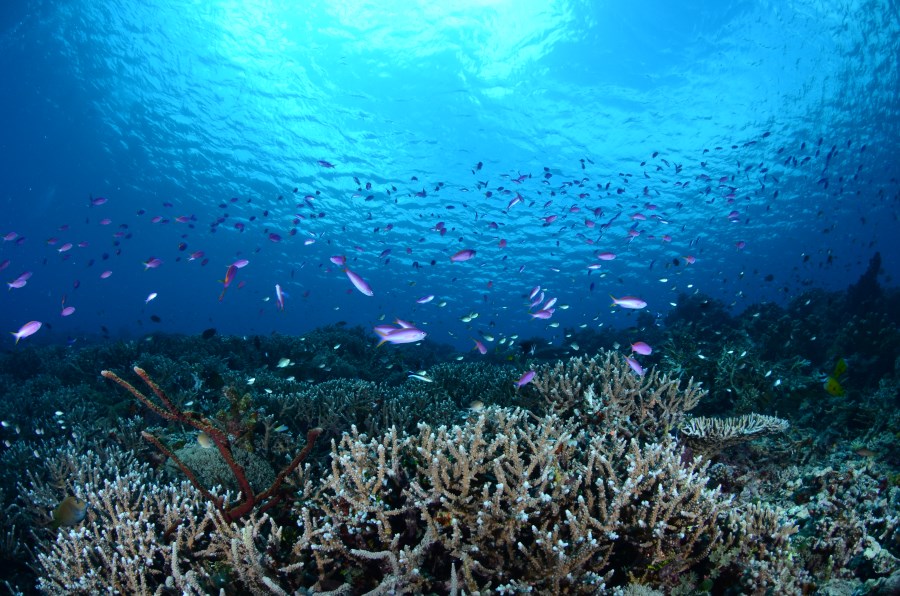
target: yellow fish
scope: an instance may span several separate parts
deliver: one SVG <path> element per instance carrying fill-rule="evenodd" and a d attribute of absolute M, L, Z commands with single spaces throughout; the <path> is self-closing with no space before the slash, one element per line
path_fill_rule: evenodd
<path fill-rule="evenodd" d="M 837 379 L 833 376 L 829 376 L 826 380 L 824 384 L 825 389 L 830 395 L 835 396 L 844 396 L 845 392 L 843 388 Z"/>
<path fill-rule="evenodd" d="M 846 372 L 848 367 L 846 360 L 843 358 L 841 358 L 837 361 L 832 377 L 836 379 L 838 378 Z"/>
<path fill-rule="evenodd" d="M 52 517 L 51 528 L 56 529 L 62 526 L 73 526 L 79 523 L 85 518 L 87 507 L 87 503 L 79 498 L 70 495 L 65 498 L 52 513 Z"/>
<path fill-rule="evenodd" d="M 210 436 L 206 433 L 204 431 L 200 431 L 197 436 L 197 442 L 202 448 L 207 449 L 214 447 L 214 443 Z"/>

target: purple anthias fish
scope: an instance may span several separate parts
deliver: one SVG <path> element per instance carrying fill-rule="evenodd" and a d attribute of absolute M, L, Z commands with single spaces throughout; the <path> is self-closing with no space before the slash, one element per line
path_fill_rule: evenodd
<path fill-rule="evenodd" d="M 279 310 L 284 311 L 285 306 L 284 299 L 285 295 L 281 288 L 280 284 L 275 284 L 276 303 Z"/>
<path fill-rule="evenodd" d="M 477 252 L 473 249 L 465 249 L 459 251 L 450 257 L 451 262 L 461 262 L 466 261 L 474 257 Z"/>
<path fill-rule="evenodd" d="M 514 384 L 517 389 L 531 382 L 536 375 L 536 371 L 530 370 L 522 375 Z"/>
<path fill-rule="evenodd" d="M 30 321 L 21 327 L 18 332 L 11 332 L 16 339 L 16 345 L 19 340 L 30 336 L 37 332 L 41 327 L 42 323 L 38 321 Z"/>
<path fill-rule="evenodd" d="M 652 347 L 641 341 L 631 344 L 632 351 L 638 354 L 645 355 L 650 355 L 652 352 Z"/>
<path fill-rule="evenodd" d="M 384 325 L 375 328 L 376 332 L 382 339 L 378 346 L 386 342 L 396 344 L 414 343 L 420 341 L 426 337 L 427 333 L 414 327 L 403 327 L 390 329 L 386 329 Z"/>
<path fill-rule="evenodd" d="M 632 296 L 625 296 L 621 298 L 617 298 L 611 295 L 610 296 L 613 301 L 612 307 L 616 305 L 629 309 L 641 309 L 646 307 L 647 303 L 642 299 Z"/>
<path fill-rule="evenodd" d="M 366 281 L 356 273 L 345 267 L 344 271 L 357 290 L 368 296 L 373 296 L 374 292 Z"/>
<path fill-rule="evenodd" d="M 625 357 L 626 361 L 633 371 L 640 376 L 644 375 L 646 371 L 636 359 L 629 357 Z"/>

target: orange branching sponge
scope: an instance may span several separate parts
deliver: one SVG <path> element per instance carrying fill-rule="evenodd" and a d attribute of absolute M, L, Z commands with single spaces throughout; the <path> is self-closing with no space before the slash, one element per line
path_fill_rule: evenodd
<path fill-rule="evenodd" d="M 200 484 L 193 472 L 157 437 L 146 431 L 142 432 L 142 437 L 154 445 L 165 455 L 173 460 L 203 496 L 214 503 L 227 519 L 235 521 L 247 514 L 259 504 L 259 512 L 264 512 L 279 503 L 286 495 L 281 489 L 285 478 L 297 468 L 308 456 L 321 432 L 322 428 L 314 428 L 308 431 L 306 445 L 278 475 L 270 486 L 259 494 L 254 493 L 243 467 L 235 461 L 230 440 L 227 435 L 210 420 L 196 412 L 181 410 L 149 376 L 142 368 L 135 366 L 133 370 L 153 392 L 162 404 L 158 404 L 131 384 L 111 371 L 101 371 L 102 376 L 113 381 L 125 389 L 156 414 L 167 420 L 186 424 L 205 433 L 212 441 L 233 473 L 242 494 L 242 500 L 233 507 L 226 509 L 222 497 L 216 497 Z"/>

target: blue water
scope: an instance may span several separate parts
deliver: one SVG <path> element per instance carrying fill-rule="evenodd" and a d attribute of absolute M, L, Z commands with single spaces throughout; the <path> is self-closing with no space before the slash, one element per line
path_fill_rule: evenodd
<path fill-rule="evenodd" d="M 701 291 L 739 312 L 759 302 L 785 303 L 811 287 L 838 291 L 857 279 L 876 250 L 884 257 L 883 285 L 895 286 L 899 275 L 900 16 L 895 2 L 639 2 L 545 1 L 375 2 L 35 0 L 0 7 L 0 235 L 18 235 L 0 246 L 3 282 L 31 270 L 27 286 L 0 292 L 0 329 L 14 331 L 32 319 L 45 324 L 28 342 L 62 342 L 99 336 L 136 337 L 151 332 L 298 333 L 339 321 L 370 326 L 400 317 L 427 331 L 430 339 L 469 348 L 471 337 L 541 336 L 560 344 L 567 328 L 632 325 L 636 312 L 610 307 L 609 294 L 639 296 L 657 321 L 684 295 Z M 526 295 L 537 285 L 559 302 L 551 320 L 531 319 Z M 369 282 L 375 296 L 363 296 L 328 257 L 346 254 L 349 267 Z M 240 257 L 250 260 L 219 301 L 225 269 Z M 284 313 L 275 307 L 275 283 L 288 293 Z M 461 249 L 477 250 L 470 261 L 452 263 L 449 257 Z M 162 259 L 161 267 L 144 270 L 150 257 Z M 108 198 L 107 204 L 90 207 L 90 196 Z M 618 258 L 599 262 L 595 254 L 610 251 Z M 61 318 L 63 299 L 76 313 Z M 208 263 L 187 258 L 202 250 Z M 517 192 L 524 202 L 506 209 Z"/>

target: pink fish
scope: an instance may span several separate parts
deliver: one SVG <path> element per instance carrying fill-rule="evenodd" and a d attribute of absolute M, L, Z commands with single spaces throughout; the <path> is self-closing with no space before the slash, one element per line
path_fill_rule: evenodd
<path fill-rule="evenodd" d="M 18 332 L 11 332 L 16 339 L 16 345 L 19 340 L 30 336 L 37 332 L 41 327 L 42 323 L 38 321 L 30 321 L 21 327 Z"/>
<path fill-rule="evenodd" d="M 615 254 L 611 252 L 604 252 L 597 255 L 597 259 L 605 261 L 610 261 L 616 259 L 616 254 Z"/>
<path fill-rule="evenodd" d="M 346 258 L 342 255 L 337 255 L 330 257 L 330 261 L 336 265 L 341 266 L 343 266 L 346 262 Z"/>
<path fill-rule="evenodd" d="M 205 251 L 195 251 L 189 256 L 188 261 L 192 261 L 203 257 L 205 253 L 203 252 Z"/>
<path fill-rule="evenodd" d="M 69 242 L 67 242 L 57 249 L 59 253 L 67 252 L 73 248 L 73 244 Z"/>
<path fill-rule="evenodd" d="M 513 383 L 517 389 L 531 382 L 536 375 L 536 371 L 530 370 L 522 375 L 518 380 Z"/>
<path fill-rule="evenodd" d="M 112 275 L 112 271 L 108 270 L 106 270 L 100 274 L 100 278 L 102 279 L 106 279 L 110 277 Z"/>
<path fill-rule="evenodd" d="M 487 353 L 487 349 L 483 343 L 478 340 L 473 338 L 473 340 L 475 344 L 475 349 L 477 349 L 478 350 L 480 354 L 484 355 Z"/>
<path fill-rule="evenodd" d="M 14 232 L 10 232 L 3 236 L 3 238 L 4 242 L 17 240 L 16 239 L 18 238 L 18 233 Z"/>
<path fill-rule="evenodd" d="M 613 301 L 612 307 L 617 305 L 629 309 L 641 309 L 646 307 L 647 303 L 643 300 L 639 298 L 631 296 L 625 296 L 621 298 L 615 298 L 614 296 L 610 295 Z"/>
<path fill-rule="evenodd" d="M 232 265 L 233 266 L 237 269 L 239 269 L 243 268 L 249 264 L 249 260 L 245 259 L 240 259 L 235 261 Z"/>
<path fill-rule="evenodd" d="M 434 299 L 434 295 L 429 295 L 419 298 L 416 302 L 420 304 L 425 304 L 432 301 Z"/>
<path fill-rule="evenodd" d="M 101 225 L 105 225 L 103 226 L 110 225 L 112 222 L 113 221 L 109 218 L 104 218 L 99 221 L 100 226 Z"/>
<path fill-rule="evenodd" d="M 628 364 L 634 372 L 640 376 L 644 375 L 646 371 L 640 364 L 638 361 L 630 357 L 626 357 L 625 359 Z"/>
<path fill-rule="evenodd" d="M 276 233 L 271 233 L 268 235 L 268 239 L 273 242 L 277 243 L 281 241 L 282 239 L 280 235 Z"/>
<path fill-rule="evenodd" d="M 15 280 L 7 283 L 9 289 L 18 289 L 24 287 L 27 283 L 27 279 L 19 278 Z"/>
<path fill-rule="evenodd" d="M 93 206 L 99 206 L 104 204 L 108 202 L 108 199 L 103 197 L 99 197 L 95 198 L 91 198 L 90 201 L 90 205 Z"/>
<path fill-rule="evenodd" d="M 9 266 L 10 262 L 10 259 L 6 259 L 1 262 L 0 263 L 0 271 L 1 271 L 5 269 Z"/>
<path fill-rule="evenodd" d="M 685 260 L 686 264 L 694 264 L 696 260 L 695 256 L 687 255 L 682 257 Z"/>
<path fill-rule="evenodd" d="M 641 341 L 631 344 L 632 351 L 638 354 L 645 355 L 649 355 L 652 353 L 652 349 L 649 345 Z"/>
<path fill-rule="evenodd" d="M 450 257 L 451 262 L 463 262 L 475 257 L 476 251 L 472 249 L 464 249 L 459 251 Z"/>
<path fill-rule="evenodd" d="M 151 257 L 142 263 L 145 265 L 145 271 L 152 268 L 158 268 L 163 262 L 160 258 Z"/>
<path fill-rule="evenodd" d="M 66 306 L 68 307 L 64 307 L 61 311 L 61 316 L 65 317 L 69 316 L 75 312 L 75 308 L 71 306 Z"/>
<path fill-rule="evenodd" d="M 374 295 L 373 291 L 367 282 L 361 277 L 346 267 L 344 267 L 344 272 L 359 292 L 363 293 L 365 295 L 370 296 Z"/>
<path fill-rule="evenodd" d="M 507 240 L 505 239 L 500 239 L 500 241 L 498 243 L 498 247 L 501 248 L 505 248 L 507 245 Z"/>
<path fill-rule="evenodd" d="M 414 343 L 420 341 L 426 337 L 427 333 L 419 329 L 412 327 L 402 327 L 404 328 L 394 329 L 383 334 L 379 334 L 382 338 L 378 345 L 379 346 L 386 342 L 394 344 L 399 344 Z"/>
<path fill-rule="evenodd" d="M 551 310 L 540 310 L 534 313 L 530 313 L 533 318 L 538 319 L 546 320 L 551 318 L 553 314 L 554 310 L 550 309 Z"/>
<path fill-rule="evenodd" d="M 284 300 L 285 295 L 282 290 L 279 284 L 275 284 L 276 303 L 279 310 L 284 311 L 285 307 Z"/>
<path fill-rule="evenodd" d="M 227 268 L 225 276 L 222 280 L 218 281 L 223 284 L 223 288 L 218 300 L 222 301 L 224 297 L 226 291 L 233 281 L 236 275 L 238 268 L 236 264 L 232 264 Z"/>
<path fill-rule="evenodd" d="M 391 325 L 384 324 L 386 325 L 378 325 L 372 328 L 374 332 L 381 337 L 383 337 L 389 333 L 399 329 Z"/>
<path fill-rule="evenodd" d="M 734 243 L 737 250 L 743 250 L 746 246 L 746 242 L 744 241 L 738 241 Z"/>
<path fill-rule="evenodd" d="M 537 285 L 539 286 L 536 286 L 530 291 L 529 296 L 529 300 L 533 300 L 541 290 L 541 286 Z"/>

